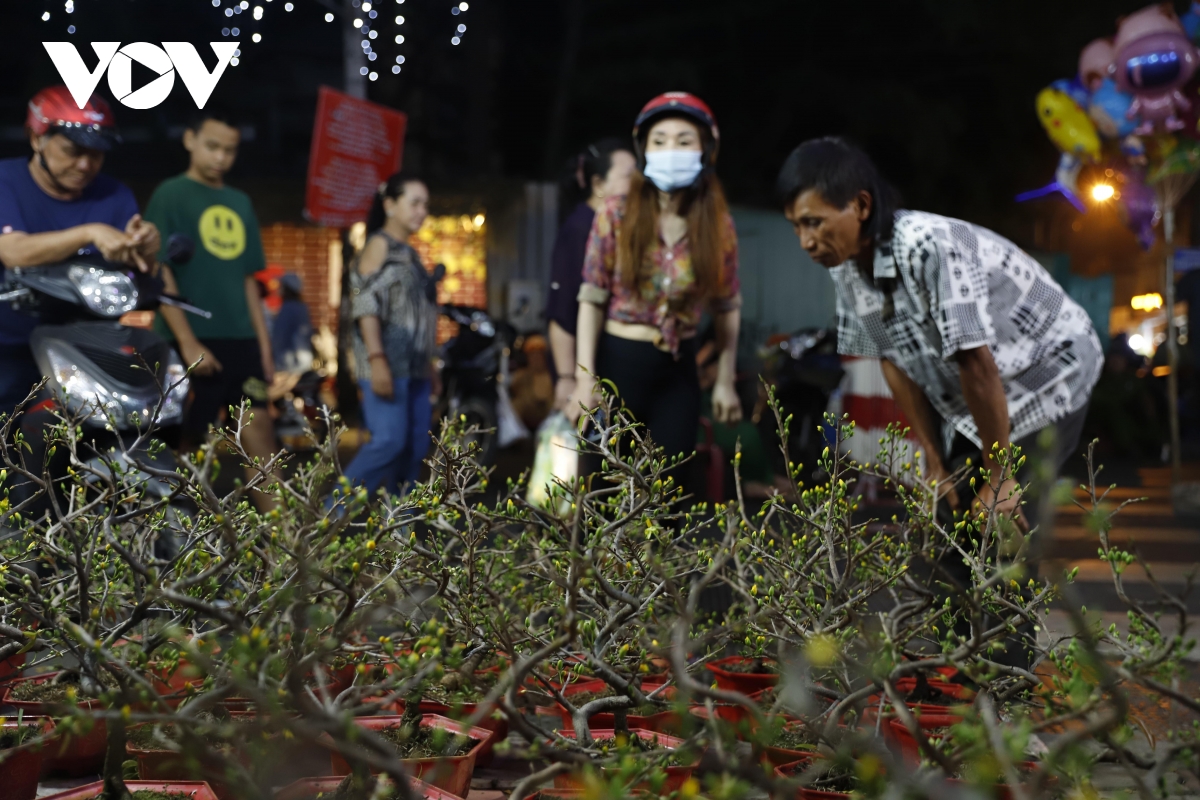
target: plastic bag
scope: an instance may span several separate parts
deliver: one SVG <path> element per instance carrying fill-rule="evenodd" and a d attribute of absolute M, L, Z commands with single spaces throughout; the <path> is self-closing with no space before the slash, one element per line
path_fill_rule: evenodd
<path fill-rule="evenodd" d="M 578 476 L 578 437 L 574 427 L 561 412 L 553 412 L 537 430 L 537 445 L 534 462 L 529 481 L 526 498 L 529 503 L 544 508 L 550 499 L 551 491 L 556 481 L 571 482 Z"/>

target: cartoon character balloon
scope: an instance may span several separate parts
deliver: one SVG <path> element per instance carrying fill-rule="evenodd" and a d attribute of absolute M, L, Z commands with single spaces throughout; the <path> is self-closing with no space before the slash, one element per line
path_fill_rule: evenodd
<path fill-rule="evenodd" d="M 1096 162 L 1100 153 L 1100 139 L 1094 124 L 1082 107 L 1066 90 L 1053 85 L 1042 90 L 1035 99 L 1039 119 L 1053 143 L 1064 153 L 1088 162 Z"/>
<path fill-rule="evenodd" d="M 1134 132 L 1146 135 L 1156 130 L 1174 131 L 1184 128 L 1182 113 L 1190 109 L 1191 104 L 1181 90 L 1200 66 L 1200 54 L 1188 38 L 1170 3 L 1162 3 L 1144 8 L 1120 20 L 1114 44 L 1115 57 L 1111 68 L 1120 91 L 1133 94 L 1134 99 L 1126 113 L 1128 120 L 1140 115 L 1142 122 Z"/>
<path fill-rule="evenodd" d="M 1109 77 L 1115 56 L 1115 52 L 1112 40 L 1108 38 L 1099 38 L 1091 42 L 1081 51 L 1078 66 L 1078 77 L 1089 92 L 1094 92 L 1103 80 Z"/>

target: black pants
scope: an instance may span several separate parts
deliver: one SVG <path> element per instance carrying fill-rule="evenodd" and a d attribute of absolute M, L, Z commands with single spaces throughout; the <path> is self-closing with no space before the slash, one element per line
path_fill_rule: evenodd
<path fill-rule="evenodd" d="M 1026 459 L 1025 465 L 1017 472 L 1016 479 L 1024 490 L 1022 511 L 1033 534 L 1026 556 L 1026 576 L 1019 581 L 1023 585 L 1028 578 L 1037 578 L 1041 550 L 1048 541 L 1041 524 L 1053 519 L 1053 487 L 1063 466 L 1077 449 L 1087 412 L 1087 405 L 1035 433 L 1016 441 Z M 1028 669 L 1033 656 L 1024 643 L 1031 643 L 1037 639 L 1030 625 L 1018 625 L 1017 633 L 1006 638 L 1004 652 L 996 652 L 991 657 L 995 662 Z M 964 591 L 969 589 L 972 579 L 970 569 L 962 558 L 952 553 L 946 553 L 936 568 L 927 564 L 934 583 L 955 583 Z M 956 437 L 948 457 L 944 459 L 948 470 L 954 471 L 970 457 L 974 466 L 981 463 L 981 450 L 960 434 Z M 970 474 L 978 474 L 974 469 L 957 489 L 961 505 L 967 506 L 973 497 L 969 482 Z M 960 618 L 954 629 L 961 636 L 969 636 L 970 622 Z"/>
<path fill-rule="evenodd" d="M 696 349 L 694 339 L 681 341 L 677 358 L 648 342 L 634 341 L 603 333 L 597 347 L 597 376 L 612 381 L 617 387 L 621 402 L 636 420 L 646 426 L 653 441 L 664 450 L 667 456 L 691 453 L 695 450 L 699 423 L 701 394 L 695 358 Z"/>

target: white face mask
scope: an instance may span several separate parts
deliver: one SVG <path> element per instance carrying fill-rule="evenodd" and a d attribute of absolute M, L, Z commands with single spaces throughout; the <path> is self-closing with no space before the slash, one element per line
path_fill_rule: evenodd
<path fill-rule="evenodd" d="M 669 192 L 689 187 L 694 184 L 702 169 L 702 153 L 694 150 L 664 150 L 646 153 L 646 165 L 643 171 L 644 176 L 651 181 L 662 191 Z"/>

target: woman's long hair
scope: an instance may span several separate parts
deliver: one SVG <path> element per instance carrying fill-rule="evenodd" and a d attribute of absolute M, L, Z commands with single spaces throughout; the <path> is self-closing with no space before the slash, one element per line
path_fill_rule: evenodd
<path fill-rule="evenodd" d="M 705 168 L 692 187 L 683 190 L 678 213 L 686 219 L 692 266 L 698 291 L 702 297 L 708 297 L 715 291 L 720 281 L 726 248 L 728 207 L 721 183 L 711 168 Z M 618 237 L 617 266 L 620 278 L 626 287 L 633 289 L 643 284 L 655 268 L 646 255 L 659 236 L 658 228 L 660 213 L 658 188 L 639 172 L 634 172 Z"/>
<path fill-rule="evenodd" d="M 376 193 L 366 220 L 366 228 L 369 236 L 383 227 L 387 219 L 383 202 L 385 198 L 395 200 L 402 196 L 407 185 L 416 182 L 423 182 L 421 178 L 413 174 L 401 171 L 390 176 L 385 182 L 381 183 Z"/>

